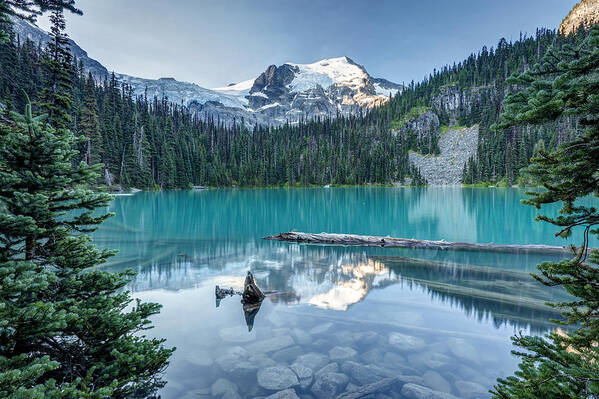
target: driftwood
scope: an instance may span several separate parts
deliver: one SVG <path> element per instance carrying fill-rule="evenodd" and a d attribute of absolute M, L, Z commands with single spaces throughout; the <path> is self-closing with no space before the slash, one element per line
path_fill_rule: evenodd
<path fill-rule="evenodd" d="M 357 399 L 362 398 L 369 395 L 376 394 L 391 388 L 401 380 L 399 377 L 390 377 L 378 381 L 361 387 L 357 389 L 340 395 L 335 399 Z"/>
<path fill-rule="evenodd" d="M 481 243 L 449 242 L 442 240 L 438 241 L 385 237 L 345 234 L 322 233 L 318 234 L 298 232 L 289 232 L 267 237 L 263 239 L 313 244 L 319 244 L 353 246 L 368 246 L 425 249 L 478 251 L 503 252 L 515 252 L 546 253 L 563 254 L 572 252 L 571 248 L 567 246 L 531 245 L 505 244 Z"/>

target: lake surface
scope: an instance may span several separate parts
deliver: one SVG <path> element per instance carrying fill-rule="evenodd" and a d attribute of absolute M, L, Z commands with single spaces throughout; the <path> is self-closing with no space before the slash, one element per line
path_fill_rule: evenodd
<path fill-rule="evenodd" d="M 519 331 L 540 335 L 555 327 L 547 319 L 560 316 L 543 303 L 565 299 L 563 291 L 542 287 L 529 276 L 539 262 L 552 259 L 550 255 L 319 246 L 266 241 L 260 237 L 290 231 L 349 233 L 453 241 L 566 245 L 569 241 L 555 238 L 553 226 L 533 221 L 537 210 L 520 204 L 524 189 L 428 188 L 238 189 L 148 193 L 117 197 L 109 210 L 117 214 L 93 235 L 97 245 L 121 250 L 104 268 L 115 272 L 131 267 L 139 273 L 129 286 L 136 298 L 163 303 L 162 313 L 153 319 L 156 327 L 149 334 L 166 337 L 168 345 L 177 347 L 165 377 L 169 384 L 161 391 L 162 398 L 264 397 L 289 388 L 302 397 L 328 398 L 394 376 L 402 376 L 398 382 L 380 390 L 378 397 L 414 397 L 420 386 L 466 398 L 486 398 L 497 377 L 513 374 L 518 361 L 511 353 L 510 336 Z M 278 292 L 267 297 L 259 309 L 244 309 L 238 296 L 215 301 L 214 286 L 241 288 L 247 271 L 252 271 L 261 289 Z M 288 389 L 278 397 L 295 397 Z"/>

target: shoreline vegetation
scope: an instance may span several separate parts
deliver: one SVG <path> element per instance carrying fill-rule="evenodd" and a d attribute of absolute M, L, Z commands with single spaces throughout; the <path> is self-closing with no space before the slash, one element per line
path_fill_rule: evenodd
<path fill-rule="evenodd" d="M 248 186 L 242 185 L 220 186 L 193 186 L 188 188 L 150 189 L 129 188 L 121 190 L 111 190 L 107 187 L 101 187 L 95 188 L 101 191 L 105 191 L 114 195 L 126 195 L 141 192 L 174 191 L 196 191 L 222 189 L 303 189 L 309 188 L 314 189 L 320 188 L 324 189 L 335 188 L 422 188 L 426 187 L 467 188 L 540 188 L 543 187 L 532 185 L 506 185 L 487 183 L 466 184 L 456 185 L 414 185 L 391 183 L 386 184 L 380 183 L 374 183 L 372 184 L 338 184 L 316 185 L 303 185 L 299 184 L 293 185 L 254 185 Z"/>

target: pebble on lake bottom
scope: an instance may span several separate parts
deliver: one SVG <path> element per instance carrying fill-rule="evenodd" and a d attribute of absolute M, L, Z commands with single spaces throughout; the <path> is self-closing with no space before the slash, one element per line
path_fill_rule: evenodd
<path fill-rule="evenodd" d="M 451 337 L 428 345 L 426 336 L 409 334 L 403 331 L 390 331 L 379 333 L 372 331 L 353 331 L 344 329 L 335 333 L 335 324 L 326 322 L 317 324 L 307 331 L 296 327 L 278 326 L 256 336 L 256 332 L 249 333 L 236 327 L 221 329 L 218 334 L 222 340 L 232 344 L 218 354 L 203 349 L 186 353 L 183 357 L 199 371 L 203 369 L 213 377 L 206 376 L 214 381 L 210 387 L 187 390 L 173 386 L 171 392 L 179 391 L 185 399 L 216 397 L 220 399 L 236 399 L 254 397 L 265 399 L 332 399 L 341 396 L 353 397 L 369 390 L 384 389 L 367 394 L 377 399 L 395 398 L 410 399 L 455 399 L 456 395 L 463 399 L 485 399 L 489 397 L 486 370 L 479 372 L 480 364 L 475 346 L 466 339 Z M 274 321 L 279 318 L 271 314 Z"/>

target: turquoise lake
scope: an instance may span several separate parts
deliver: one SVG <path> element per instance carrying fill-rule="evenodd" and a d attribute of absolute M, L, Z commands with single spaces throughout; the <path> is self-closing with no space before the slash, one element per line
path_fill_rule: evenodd
<path fill-rule="evenodd" d="M 139 273 L 128 286 L 135 298 L 163 303 L 162 313 L 152 319 L 156 325 L 148 334 L 167 338 L 167 345 L 178 347 L 164 378 L 169 382 L 161 392 L 162 398 L 235 398 L 266 397 L 283 391 L 274 397 L 330 398 L 394 376 L 402 378 L 378 391 L 376 397 L 410 398 L 426 388 L 464 398 L 487 398 L 497 377 L 511 375 L 519 362 L 512 354 L 510 337 L 518 331 L 540 335 L 555 328 L 547 319 L 560 315 L 543 303 L 567 298 L 562 290 L 543 287 L 529 277 L 540 261 L 556 259 L 550 255 L 321 246 L 265 241 L 262 237 L 288 231 L 347 233 L 467 242 L 521 244 L 579 244 L 579 235 L 567 240 L 554 237 L 555 227 L 535 221 L 536 209 L 520 204 L 526 190 L 517 189 L 427 188 L 236 189 L 143 193 L 117 197 L 108 210 L 117 214 L 92 236 L 98 245 L 121 251 L 103 267 L 114 272 L 132 268 Z M 215 285 L 241 290 L 247 272 L 251 270 L 262 290 L 273 291 L 258 309 L 244 309 L 238 296 L 225 298 L 217 305 L 214 294 Z"/>

